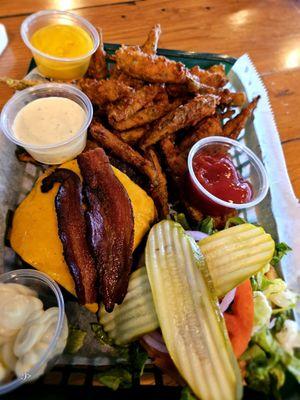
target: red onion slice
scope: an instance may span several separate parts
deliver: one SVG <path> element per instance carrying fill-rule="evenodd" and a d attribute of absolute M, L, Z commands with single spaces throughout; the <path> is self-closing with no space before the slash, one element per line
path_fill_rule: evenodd
<path fill-rule="evenodd" d="M 234 299 L 236 291 L 236 288 L 234 288 L 225 295 L 221 302 L 219 306 L 222 313 L 224 313 L 228 308 Z"/>
<path fill-rule="evenodd" d="M 208 235 L 205 233 L 198 231 L 188 231 L 190 230 L 186 231 L 186 235 L 187 234 L 192 237 L 195 241 L 199 241 L 210 235 Z"/>
<path fill-rule="evenodd" d="M 165 345 L 165 343 L 162 336 L 159 331 L 156 331 L 152 332 L 143 336 L 142 338 L 149 346 L 162 353 L 168 353 L 168 351 Z"/>

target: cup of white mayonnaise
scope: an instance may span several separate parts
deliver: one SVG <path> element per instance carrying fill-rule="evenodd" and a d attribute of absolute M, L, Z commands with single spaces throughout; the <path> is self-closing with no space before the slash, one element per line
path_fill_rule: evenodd
<path fill-rule="evenodd" d="M 74 158 L 81 153 L 86 144 L 87 134 L 87 129 L 91 122 L 93 114 L 93 107 L 88 97 L 74 85 L 55 83 L 45 83 L 17 92 L 6 104 L 3 108 L 1 115 L 1 128 L 6 137 L 14 143 L 22 147 L 36 160 L 45 164 L 60 164 Z"/>
<path fill-rule="evenodd" d="M 1 308 L 0 331 L 0 395 L 10 392 L 25 383 L 35 380 L 54 364 L 58 357 L 63 351 L 66 345 L 68 334 L 68 326 L 66 317 L 63 297 L 61 291 L 56 283 L 44 273 L 38 271 L 26 269 L 21 269 L 6 273 L 0 276 L 0 296 Z"/>

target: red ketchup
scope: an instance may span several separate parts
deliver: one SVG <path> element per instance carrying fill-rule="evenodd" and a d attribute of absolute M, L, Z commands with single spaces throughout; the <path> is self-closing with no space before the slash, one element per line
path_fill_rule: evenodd
<path fill-rule="evenodd" d="M 219 199 L 232 203 L 240 204 L 247 203 L 251 200 L 253 192 L 251 184 L 246 180 L 241 177 L 229 156 L 223 153 L 219 153 L 212 155 L 206 154 L 200 151 L 194 157 L 192 163 L 194 173 L 198 181 L 206 190 Z M 228 214 L 226 213 L 232 212 L 232 208 L 225 207 L 220 205 L 209 198 L 197 187 L 195 183 L 191 179 L 192 187 L 192 193 L 195 197 L 199 206 L 199 201 L 201 204 L 201 208 L 206 213 L 213 215 Z"/>

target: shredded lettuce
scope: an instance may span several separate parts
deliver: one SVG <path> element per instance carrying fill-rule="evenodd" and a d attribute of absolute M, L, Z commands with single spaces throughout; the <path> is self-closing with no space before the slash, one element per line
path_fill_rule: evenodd
<path fill-rule="evenodd" d="M 269 325 L 272 314 L 272 309 L 266 297 L 262 292 L 258 291 L 254 291 L 253 293 L 254 309 L 254 324 L 252 334 L 256 333 L 257 332 L 265 326 Z"/>
<path fill-rule="evenodd" d="M 117 390 L 119 388 L 130 388 L 134 382 L 138 382 L 140 377 L 143 373 L 145 364 L 148 358 L 146 351 L 140 346 L 138 342 L 135 342 L 130 345 L 128 349 L 128 359 L 126 363 L 120 363 L 118 366 L 109 368 L 101 372 L 97 375 L 97 379 L 104 385 L 108 387 L 113 390 Z"/>
<path fill-rule="evenodd" d="M 186 230 L 191 230 L 191 228 L 188 222 L 184 213 L 178 213 L 174 211 L 173 210 L 172 216 L 175 222 L 177 222 Z"/>
<path fill-rule="evenodd" d="M 284 322 L 282 329 L 278 332 L 275 336 L 277 340 L 283 349 L 287 352 L 292 355 L 294 354 L 294 348 L 300 347 L 300 333 L 298 329 L 296 321 L 288 319 L 287 318 Z"/>
<path fill-rule="evenodd" d="M 247 221 L 244 219 L 240 217 L 233 217 L 229 218 L 226 222 L 224 230 L 225 229 L 226 229 L 230 227 L 246 223 Z"/>
<path fill-rule="evenodd" d="M 181 394 L 180 400 L 196 400 L 196 396 L 195 398 L 193 394 L 192 394 L 190 389 L 187 386 L 183 388 Z"/>
<path fill-rule="evenodd" d="M 273 336 L 268 328 L 264 328 L 252 337 L 252 341 L 261 347 L 268 355 L 268 356 L 272 358 L 275 363 L 280 363 L 288 370 L 292 373 L 300 384 L 300 359 L 293 355 L 285 351 Z"/>
<path fill-rule="evenodd" d="M 87 332 L 80 329 L 79 328 L 72 325 L 69 325 L 69 332 L 66 345 L 65 352 L 69 354 L 73 354 L 79 351 L 82 347 L 84 343 L 85 338 L 87 334 Z"/>
<path fill-rule="evenodd" d="M 95 338 L 99 343 L 101 346 L 105 346 L 105 349 L 109 352 L 111 356 L 124 359 L 124 360 L 128 360 L 129 358 L 129 351 L 128 347 L 124 346 L 119 346 L 115 345 L 113 341 L 104 330 L 101 324 L 99 323 L 91 323 L 90 325 Z"/>
<path fill-rule="evenodd" d="M 276 398 L 279 398 L 279 390 L 284 384 L 287 369 L 300 383 L 300 360 L 294 356 L 286 352 L 274 338 L 269 329 L 263 328 L 253 336 L 249 347 L 240 359 L 246 361 L 246 375 L 245 379 L 249 387 L 255 390 L 263 392 L 268 395 L 272 395 Z"/>
<path fill-rule="evenodd" d="M 109 368 L 109 369 L 99 373 L 96 377 L 102 384 L 115 391 L 120 388 L 130 388 L 132 385 L 132 376 L 130 372 L 126 369 L 121 366 L 115 366 L 117 367 Z"/>
<path fill-rule="evenodd" d="M 207 217 L 201 221 L 199 225 L 199 229 L 200 231 L 209 235 L 213 234 L 215 232 L 214 225 L 215 225 L 214 220 L 213 218 L 208 216 L 209 217 Z"/>
<path fill-rule="evenodd" d="M 271 261 L 271 264 L 274 266 L 278 265 L 278 264 L 282 258 L 284 256 L 290 251 L 292 250 L 286 243 L 282 242 L 281 243 L 277 243 L 275 247 L 274 255 Z"/>

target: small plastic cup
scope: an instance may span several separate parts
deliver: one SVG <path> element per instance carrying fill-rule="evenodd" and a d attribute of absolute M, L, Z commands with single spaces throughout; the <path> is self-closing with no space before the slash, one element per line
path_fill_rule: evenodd
<path fill-rule="evenodd" d="M 82 152 L 86 144 L 87 134 L 87 129 L 91 122 L 93 114 L 93 108 L 90 100 L 83 92 L 73 85 L 53 83 L 48 83 L 37 85 L 27 89 L 18 92 L 4 105 L 1 115 L 1 128 L 6 137 L 14 143 L 24 148 L 33 158 L 42 163 L 49 164 L 59 164 L 72 159 Z M 46 97 L 63 97 L 74 101 L 82 107 L 86 114 L 85 122 L 76 134 L 67 140 L 49 145 L 34 145 L 20 141 L 15 136 L 12 127 L 17 113 L 27 104 L 34 100 Z"/>
<path fill-rule="evenodd" d="M 59 355 L 63 352 L 65 341 L 62 344 L 62 338 L 65 334 L 67 329 L 67 322 L 65 312 L 64 300 L 60 289 L 56 283 L 49 277 L 45 274 L 41 272 L 29 269 L 21 269 L 5 273 L 0 276 L 0 283 L 10 283 L 21 284 L 35 291 L 42 302 L 45 310 L 51 307 L 58 307 L 58 317 L 54 334 L 48 346 L 45 350 L 37 364 L 27 372 L 22 377 L 16 378 L 7 383 L 0 385 L 0 396 L 17 388 L 23 384 L 34 380 L 41 376 L 45 371 L 53 366 Z"/>
<path fill-rule="evenodd" d="M 37 65 L 39 72 L 43 75 L 54 79 L 67 80 L 77 79 L 83 76 L 88 68 L 91 56 L 97 49 L 99 45 L 99 36 L 97 31 L 93 25 L 85 19 L 75 14 L 66 11 L 50 10 L 40 11 L 31 15 L 24 20 L 21 26 L 21 36 L 25 44 L 31 51 Z M 76 25 L 82 28 L 91 37 L 93 44 L 93 48 L 87 53 L 79 57 L 73 58 L 66 58 L 56 57 L 43 52 L 34 47 L 31 43 L 30 40 L 35 31 L 43 27 L 56 24 Z"/>
<path fill-rule="evenodd" d="M 199 140 L 191 149 L 188 156 L 188 170 L 189 174 L 187 184 L 189 196 L 192 202 L 201 208 L 205 214 L 213 216 L 230 214 L 234 210 L 239 210 L 249 208 L 254 206 L 261 202 L 265 197 L 269 188 L 266 171 L 262 163 L 256 155 L 247 147 L 232 139 L 219 136 L 213 136 Z M 252 187 L 252 196 L 251 201 L 244 203 L 236 203 L 228 202 L 217 197 L 212 194 L 198 181 L 193 168 L 193 159 L 196 154 L 202 153 L 206 155 L 213 155 L 222 152 L 230 158 L 239 174 L 242 178 L 250 183 Z"/>

